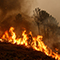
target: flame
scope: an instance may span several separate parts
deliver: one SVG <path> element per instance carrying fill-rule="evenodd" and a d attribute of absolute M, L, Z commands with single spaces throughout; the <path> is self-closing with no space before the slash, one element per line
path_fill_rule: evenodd
<path fill-rule="evenodd" d="M 47 56 L 51 56 L 53 58 L 60 60 L 60 55 L 59 54 L 54 52 L 44 44 L 42 40 L 43 36 L 38 35 L 37 37 L 33 37 L 32 34 L 32 32 L 29 33 L 29 37 L 26 33 L 26 30 L 24 30 L 22 34 L 22 38 L 17 38 L 15 32 L 14 33 L 14 29 L 15 28 L 11 27 L 8 33 L 8 31 L 5 31 L 5 33 L 0 40 L 2 42 L 7 41 L 5 42 L 10 42 L 12 44 L 23 45 L 27 47 L 27 48 L 31 47 L 36 50 L 39 51 L 44 52 Z M 11 35 L 10 37 L 9 32 Z M 56 50 L 58 50 L 57 48 Z"/>

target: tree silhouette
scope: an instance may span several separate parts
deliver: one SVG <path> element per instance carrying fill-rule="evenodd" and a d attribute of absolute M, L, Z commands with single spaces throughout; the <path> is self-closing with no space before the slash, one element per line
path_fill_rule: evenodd
<path fill-rule="evenodd" d="M 49 15 L 46 11 L 41 10 L 38 8 L 37 8 L 32 12 L 35 14 L 33 14 L 35 22 L 36 22 L 38 26 L 39 34 L 40 36 L 40 29 L 39 25 L 44 23 L 43 22 L 47 17 L 48 19 Z"/>

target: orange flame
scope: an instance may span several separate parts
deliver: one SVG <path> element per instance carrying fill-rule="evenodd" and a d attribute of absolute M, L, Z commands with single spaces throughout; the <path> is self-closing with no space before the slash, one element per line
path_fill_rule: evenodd
<path fill-rule="evenodd" d="M 23 45 L 27 47 L 27 48 L 31 47 L 36 50 L 39 51 L 44 52 L 47 56 L 51 56 L 51 57 L 59 60 L 60 59 L 60 55 L 59 54 L 54 52 L 44 44 L 42 40 L 43 36 L 38 35 L 37 37 L 33 37 L 31 32 L 28 34 L 30 35 L 29 37 L 26 33 L 26 30 L 24 30 L 23 34 L 22 32 L 22 37 L 24 38 L 17 38 L 15 32 L 13 32 L 14 28 L 12 26 L 9 31 L 11 34 L 11 35 L 10 37 L 7 30 L 0 40 L 2 42 L 6 41 L 12 43 L 12 44 Z"/>

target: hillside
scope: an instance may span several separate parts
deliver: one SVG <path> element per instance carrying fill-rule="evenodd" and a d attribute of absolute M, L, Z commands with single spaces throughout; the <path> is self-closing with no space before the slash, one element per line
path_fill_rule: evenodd
<path fill-rule="evenodd" d="M 4 42 L 2 42 L 4 43 L 0 42 L 0 60 L 56 60 L 52 58 L 47 56 L 43 53 L 38 51 L 32 50 L 34 49 L 30 48 L 29 49 L 23 46 L 12 45 L 12 44 Z"/>

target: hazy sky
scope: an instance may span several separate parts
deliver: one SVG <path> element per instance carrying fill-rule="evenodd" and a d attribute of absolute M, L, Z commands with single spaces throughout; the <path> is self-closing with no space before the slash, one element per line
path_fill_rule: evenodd
<path fill-rule="evenodd" d="M 34 8 L 39 7 L 39 8 L 44 10 L 48 12 L 50 14 L 54 16 L 52 17 L 55 17 L 59 23 L 60 26 L 60 0 L 25 0 L 23 4 L 22 2 L 23 6 L 22 9 L 24 9 L 24 12 L 29 15 L 32 15 L 32 10 L 33 12 Z"/>
<path fill-rule="evenodd" d="M 11 14 L 15 13 L 19 14 L 17 13 L 22 12 L 29 15 L 30 17 L 33 13 L 33 10 L 38 7 L 41 9 L 46 11 L 54 17 L 56 18 L 59 23 L 60 26 L 60 0 L 0 0 L 0 10 L 1 8 L 0 15 L 0 20 L 4 20 L 4 18 L 6 14 L 7 13 Z M 13 13 L 10 13 L 11 10 Z M 4 12 L 1 12 L 2 11 Z"/>

